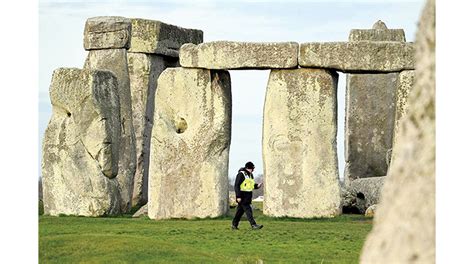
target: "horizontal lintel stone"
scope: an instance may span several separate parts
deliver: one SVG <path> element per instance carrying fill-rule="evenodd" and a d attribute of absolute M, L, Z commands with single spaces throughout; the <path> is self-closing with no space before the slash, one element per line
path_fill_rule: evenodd
<path fill-rule="evenodd" d="M 218 69 L 261 69 L 284 68 L 295 68 L 298 64 L 298 48 L 299 44 L 295 42 L 265 43 L 240 42 L 224 41 L 216 41 L 204 43 L 198 45 L 190 44 L 183 45 L 180 50 L 180 63 L 182 67 L 195 68 Z"/>
<path fill-rule="evenodd" d="M 87 18 L 84 30 L 84 50 L 105 49 L 117 49 L 124 48 L 128 49 L 130 44 L 131 26 L 131 22 L 129 18 L 114 16 L 102 16 L 98 17 Z"/>
<path fill-rule="evenodd" d="M 349 73 L 376 72 L 398 72 L 404 70 L 414 70 L 414 44 L 410 42 L 378 41 L 358 41 L 356 42 L 322 42 L 304 43 L 300 45 L 298 62 L 301 67 L 308 67 L 327 68 Z"/>
<path fill-rule="evenodd" d="M 203 42 L 203 31 L 196 29 L 189 29 L 164 23 L 160 21 L 135 18 L 131 18 L 131 22 L 132 26 L 130 47 L 129 52 L 141 53 L 158 54 L 166 56 L 175 57 L 179 57 L 179 48 L 186 43 L 191 43 L 198 44 Z"/>

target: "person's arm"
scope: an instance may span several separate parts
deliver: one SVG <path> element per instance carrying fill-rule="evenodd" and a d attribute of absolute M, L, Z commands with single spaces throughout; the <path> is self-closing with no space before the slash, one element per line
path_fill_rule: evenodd
<path fill-rule="evenodd" d="M 236 177 L 236 179 L 234 185 L 234 189 L 236 196 L 236 198 L 241 198 L 241 193 L 240 186 L 244 180 L 244 177 L 242 172 L 239 172 Z"/>

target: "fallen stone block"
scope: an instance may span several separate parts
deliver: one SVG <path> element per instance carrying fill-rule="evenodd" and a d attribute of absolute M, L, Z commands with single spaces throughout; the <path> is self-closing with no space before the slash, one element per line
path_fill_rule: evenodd
<path fill-rule="evenodd" d="M 135 218 L 144 217 L 142 216 L 147 216 L 148 214 L 148 205 L 146 204 L 142 206 L 139 210 L 134 213 L 132 217 Z"/>
<path fill-rule="evenodd" d="M 160 75 L 155 100 L 155 112 L 152 132 L 150 161 L 149 184 L 148 215 L 152 219 L 219 217 L 226 214 L 228 210 L 228 166 L 231 126 L 231 91 L 230 74 L 226 71 L 215 71 L 200 69 L 168 68 Z"/>
<path fill-rule="evenodd" d="M 370 208 L 369 206 L 365 212 L 365 217 L 374 217 L 375 215 L 376 210 L 377 208 L 377 204 L 374 204 L 370 206 Z"/>
<path fill-rule="evenodd" d="M 338 77 L 336 73 L 320 69 L 293 69 L 289 70 L 272 70 L 269 78 L 264 107 L 263 142 L 263 156 L 265 175 L 265 199 L 263 211 L 265 215 L 280 217 L 288 216 L 302 218 L 325 217 L 333 217 L 341 214 L 340 199 L 340 191 L 337 166 L 336 135 L 337 114 L 336 105 L 336 90 Z"/>
<path fill-rule="evenodd" d="M 131 26 L 131 22 L 128 18 L 113 16 L 102 16 L 98 17 L 94 17 L 87 19 L 84 31 L 84 50 L 104 49 L 113 48 L 111 49 L 125 48 L 129 48 L 130 44 Z"/>
<path fill-rule="evenodd" d="M 110 71 L 84 70 L 69 68 L 61 68 L 54 71 L 50 88 L 50 97 L 53 109 L 53 114 L 46 129 L 43 142 L 42 174 L 44 206 L 45 214 L 56 216 L 60 214 L 90 216 L 112 215 L 120 212 L 120 197 L 118 181 L 116 177 L 118 172 L 120 133 L 121 129 L 119 109 L 120 105 L 117 88 L 118 84 L 115 76 Z"/>
<path fill-rule="evenodd" d="M 218 41 L 203 43 L 198 45 L 190 44 L 183 45 L 180 50 L 180 63 L 182 67 L 195 68 L 218 69 L 262 69 L 285 68 L 295 68 L 298 64 L 298 43 L 293 42 L 271 43 L 232 42 L 230 41 Z"/>
<path fill-rule="evenodd" d="M 186 43 L 191 43 L 198 44 L 203 42 L 203 31 L 195 29 L 188 29 L 164 23 L 160 21 L 134 18 L 132 18 L 131 21 L 132 26 L 130 47 L 129 52 L 156 54 L 178 58 L 179 54 L 179 50 L 182 45 Z"/>
<path fill-rule="evenodd" d="M 302 43 L 300 47 L 298 62 L 301 67 L 312 67 L 332 69 L 349 73 L 374 72 L 398 72 L 404 70 L 414 70 L 414 48 L 413 43 L 409 43 L 385 41 L 356 41 L 354 42 L 326 42 Z"/>
<path fill-rule="evenodd" d="M 344 188 L 347 193 L 345 194 L 343 204 L 343 210 L 353 213 L 356 212 L 362 214 L 372 205 L 379 203 L 380 196 L 381 192 L 386 176 L 380 177 L 373 177 L 356 179 L 348 182 Z"/>

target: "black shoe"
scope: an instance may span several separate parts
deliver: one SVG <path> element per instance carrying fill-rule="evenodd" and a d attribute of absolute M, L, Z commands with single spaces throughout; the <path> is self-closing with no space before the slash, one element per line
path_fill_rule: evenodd
<path fill-rule="evenodd" d="M 238 230 L 238 227 L 234 225 L 232 225 L 232 229 L 234 230 Z"/>
<path fill-rule="evenodd" d="M 259 229 L 263 228 L 263 225 L 262 225 L 254 224 L 256 225 L 252 225 L 252 229 L 256 230 Z"/>

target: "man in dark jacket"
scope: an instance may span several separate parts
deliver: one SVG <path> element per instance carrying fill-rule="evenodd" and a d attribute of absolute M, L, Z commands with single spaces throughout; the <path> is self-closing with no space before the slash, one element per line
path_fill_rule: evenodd
<path fill-rule="evenodd" d="M 247 162 L 244 168 L 239 169 L 235 182 L 234 187 L 236 198 L 238 204 L 236 213 L 234 218 L 232 222 L 232 229 L 238 229 L 238 225 L 241 218 L 244 212 L 245 212 L 252 229 L 261 229 L 264 225 L 257 225 L 254 219 L 251 206 L 252 198 L 252 193 L 253 189 L 257 189 L 261 187 L 262 183 L 256 184 L 252 173 L 255 168 L 254 164 L 251 162 Z"/>

